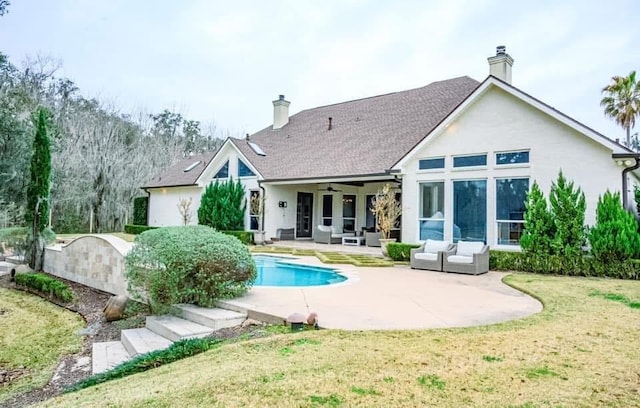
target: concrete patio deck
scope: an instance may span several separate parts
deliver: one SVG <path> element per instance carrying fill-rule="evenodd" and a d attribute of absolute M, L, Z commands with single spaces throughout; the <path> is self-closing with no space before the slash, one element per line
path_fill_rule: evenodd
<path fill-rule="evenodd" d="M 349 278 L 346 282 L 327 286 L 290 288 L 280 287 L 253 287 L 247 295 L 224 303 L 237 307 L 286 318 L 293 312 L 306 313 L 317 312 L 320 326 L 325 328 L 355 330 L 384 329 L 414 329 L 460 327 L 484 325 L 521 318 L 540 312 L 543 308 L 539 301 L 502 283 L 505 273 L 493 272 L 478 276 L 451 274 L 412 269 L 408 266 L 384 267 L 357 267 L 349 265 L 330 265 Z M 302 264 L 324 266 L 317 258 L 296 256 L 294 261 Z M 333 250 L 337 245 L 323 245 L 324 250 Z"/>

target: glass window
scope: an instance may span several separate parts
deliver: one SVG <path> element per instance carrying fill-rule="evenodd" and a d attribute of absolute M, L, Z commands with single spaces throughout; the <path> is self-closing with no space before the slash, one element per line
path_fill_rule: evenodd
<path fill-rule="evenodd" d="M 467 156 L 459 156 L 453 158 L 453 167 L 463 167 L 482 166 L 486 166 L 487 162 L 487 157 L 486 153 L 481 155 Z"/>
<path fill-rule="evenodd" d="M 323 225 L 327 226 L 331 226 L 332 224 L 332 218 L 333 200 L 333 196 L 331 195 L 325 195 L 323 196 L 323 200 L 322 215 Z"/>
<path fill-rule="evenodd" d="M 228 178 L 228 174 L 229 162 L 227 161 L 220 169 L 216 175 L 215 174 L 214 178 Z"/>
<path fill-rule="evenodd" d="M 529 178 L 520 178 L 518 179 L 496 179 L 496 212 L 498 243 L 500 245 L 518 245 L 524 229 L 524 217 L 526 197 L 529 189 Z"/>
<path fill-rule="evenodd" d="M 250 193 L 250 203 L 249 207 L 250 221 L 250 230 L 259 230 L 259 216 L 258 214 L 259 210 L 258 206 L 262 205 L 259 200 L 260 200 L 260 192 L 257 190 L 251 190 Z"/>
<path fill-rule="evenodd" d="M 355 231 L 356 213 L 356 195 L 343 195 L 343 231 Z"/>
<path fill-rule="evenodd" d="M 432 159 L 423 159 L 419 160 L 419 170 L 436 169 L 441 169 L 445 167 L 445 159 L 443 158 L 434 158 Z"/>
<path fill-rule="evenodd" d="M 420 240 L 432 239 L 437 240 L 444 240 L 444 182 L 430 182 L 428 183 L 421 183 L 419 189 L 420 198 L 419 209 L 419 230 Z"/>
<path fill-rule="evenodd" d="M 240 159 L 238 159 L 238 176 L 241 177 L 246 177 L 255 176 L 255 175 L 247 165 Z"/>
<path fill-rule="evenodd" d="M 375 215 L 371 212 L 371 208 L 373 207 L 373 201 L 375 197 L 375 195 L 367 195 L 366 198 L 366 209 L 365 226 L 367 230 L 374 231 L 376 227 L 376 219 Z"/>
<path fill-rule="evenodd" d="M 524 163 L 529 163 L 529 151 L 522 151 L 518 152 L 514 152 L 496 153 L 496 164 L 499 165 L 517 164 Z"/>
<path fill-rule="evenodd" d="M 453 187 L 454 191 L 453 198 L 454 199 L 453 206 L 453 241 L 458 242 L 459 240 L 470 241 L 477 241 L 486 242 L 486 180 L 470 180 L 466 181 L 453 181 Z"/>

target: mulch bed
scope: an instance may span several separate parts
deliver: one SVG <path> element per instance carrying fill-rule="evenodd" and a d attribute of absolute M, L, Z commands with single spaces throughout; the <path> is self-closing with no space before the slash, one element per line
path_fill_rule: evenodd
<path fill-rule="evenodd" d="M 85 321 L 88 334 L 82 334 L 84 338 L 82 351 L 73 355 L 63 356 L 60 360 L 54 374 L 48 384 L 41 388 L 30 391 L 4 403 L 3 407 L 18 408 L 28 406 L 53 397 L 62 393 L 65 388 L 91 375 L 91 359 L 92 343 L 97 342 L 120 341 L 120 329 L 115 322 L 108 322 L 104 319 L 103 310 L 108 300 L 113 295 L 74 282 L 58 278 L 66 283 L 74 293 L 74 302 L 67 304 L 62 304 L 41 294 L 26 290 L 22 287 L 16 287 L 15 283 L 10 282 L 10 275 L 0 276 L 0 287 L 28 291 L 44 298 L 51 302 L 81 315 Z M 216 331 L 212 336 L 221 339 L 231 339 L 257 330 L 257 326 L 249 326 L 245 327 L 237 327 Z M 0 371 L 0 376 L 9 381 L 20 373 L 7 372 L 3 374 Z M 142 325 L 145 320 L 141 319 Z"/>

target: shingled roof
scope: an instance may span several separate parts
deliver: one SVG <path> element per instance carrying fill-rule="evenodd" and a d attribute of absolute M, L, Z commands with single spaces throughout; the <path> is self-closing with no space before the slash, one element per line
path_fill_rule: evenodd
<path fill-rule="evenodd" d="M 144 188 L 173 187 L 194 185 L 201 174 L 214 157 L 215 152 L 209 152 L 188 157 L 172 166 L 159 175 L 153 178 Z M 189 169 L 188 172 L 184 170 Z"/>
<path fill-rule="evenodd" d="M 424 138 L 481 84 L 477 81 L 466 76 L 428 84 L 424 87 L 304 110 L 290 117 L 288 124 L 274 131 L 270 126 L 250 136 L 250 141 L 258 145 L 266 155 L 258 155 L 249 145 L 246 140 L 230 139 L 266 180 L 300 179 L 323 178 L 383 174 Z M 330 130 L 328 118 L 332 118 Z"/>

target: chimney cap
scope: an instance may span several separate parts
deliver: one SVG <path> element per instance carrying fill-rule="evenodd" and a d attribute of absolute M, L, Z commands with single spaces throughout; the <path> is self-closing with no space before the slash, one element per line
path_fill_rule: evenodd
<path fill-rule="evenodd" d="M 496 55 L 505 55 L 506 53 L 506 46 L 502 45 L 498 45 L 496 48 Z"/>
<path fill-rule="evenodd" d="M 281 94 L 279 96 L 279 100 L 284 101 L 285 99 L 285 95 Z"/>

